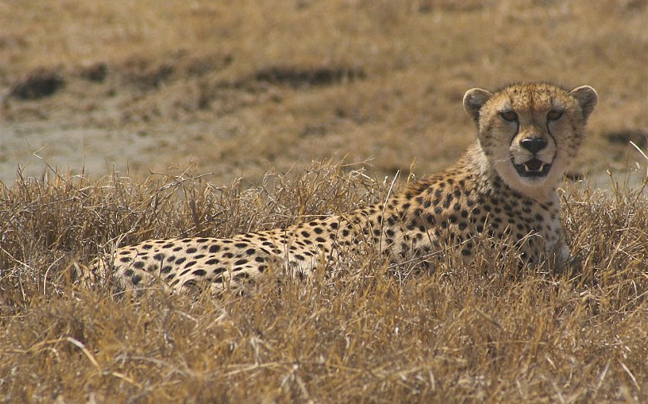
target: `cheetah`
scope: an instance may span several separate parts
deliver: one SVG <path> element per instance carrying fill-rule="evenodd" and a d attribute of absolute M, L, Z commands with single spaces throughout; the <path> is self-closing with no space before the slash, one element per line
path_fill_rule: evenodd
<path fill-rule="evenodd" d="M 363 243 L 370 243 L 393 260 L 417 256 L 424 262 L 429 255 L 440 250 L 442 243 L 451 243 L 459 258 L 470 260 L 476 247 L 475 238 L 482 235 L 493 240 L 505 240 L 515 247 L 520 263 L 536 262 L 553 257 L 562 261 L 570 259 L 570 252 L 564 239 L 560 216 L 560 204 L 556 191 L 557 185 L 576 155 L 583 140 L 586 121 L 597 104 L 598 97 L 594 88 L 583 86 L 569 90 L 547 83 L 517 83 L 492 92 L 477 88 L 467 90 L 462 105 L 477 127 L 477 140 L 455 165 L 444 171 L 413 183 L 402 192 L 393 194 L 383 202 L 341 215 L 312 220 L 285 228 L 238 235 L 230 238 L 183 238 L 152 240 L 116 249 L 110 257 L 96 260 L 95 270 L 111 270 L 124 288 L 137 289 L 156 281 L 173 291 L 184 291 L 203 284 L 216 293 L 237 287 L 246 280 L 253 280 L 270 270 L 308 276 L 317 268 L 330 268 L 343 254 L 357 252 Z"/>

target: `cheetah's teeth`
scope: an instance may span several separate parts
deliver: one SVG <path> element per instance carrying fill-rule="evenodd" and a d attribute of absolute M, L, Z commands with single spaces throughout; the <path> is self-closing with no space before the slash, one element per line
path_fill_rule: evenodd
<path fill-rule="evenodd" d="M 545 166 L 545 163 L 541 163 L 540 167 L 536 169 L 531 169 L 525 164 L 524 163 L 524 168 L 526 172 L 530 172 L 543 171 Z"/>
<path fill-rule="evenodd" d="M 515 164 L 512 158 L 512 161 L 514 166 L 520 175 L 524 177 L 542 177 L 546 176 L 551 168 L 551 163 L 546 163 L 536 158 L 534 158 L 522 164 Z"/>

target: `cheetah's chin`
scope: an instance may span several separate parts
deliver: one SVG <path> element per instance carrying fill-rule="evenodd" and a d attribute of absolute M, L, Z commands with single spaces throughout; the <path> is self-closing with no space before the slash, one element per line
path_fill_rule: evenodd
<path fill-rule="evenodd" d="M 545 163 L 540 160 L 536 158 L 533 158 L 522 164 L 515 164 L 512 160 L 512 162 L 518 173 L 522 177 L 545 177 L 549 172 L 551 168 L 551 163 Z"/>

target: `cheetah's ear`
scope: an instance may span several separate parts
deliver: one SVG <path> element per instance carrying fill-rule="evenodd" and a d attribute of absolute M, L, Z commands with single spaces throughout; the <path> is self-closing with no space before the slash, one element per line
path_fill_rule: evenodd
<path fill-rule="evenodd" d="M 582 109 L 583 114 L 583 118 L 585 121 L 594 109 L 596 105 L 598 100 L 598 96 L 596 91 L 591 87 L 586 85 L 575 88 L 568 93 L 577 100 L 580 105 Z"/>
<path fill-rule="evenodd" d="M 491 98 L 493 94 L 486 90 L 478 88 L 474 88 L 467 91 L 464 96 L 463 101 L 464 108 L 468 114 L 473 120 L 477 125 L 479 122 L 479 114 L 480 110 L 487 101 Z"/>

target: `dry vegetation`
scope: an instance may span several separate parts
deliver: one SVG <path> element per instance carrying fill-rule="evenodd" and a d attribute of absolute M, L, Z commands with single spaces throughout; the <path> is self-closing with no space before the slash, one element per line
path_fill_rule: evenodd
<path fill-rule="evenodd" d="M 0 182 L 0 273 L 0 402 L 423 402 L 648 402 L 648 198 L 645 151 L 648 144 L 648 62 L 647 1 L 641 0 L 569 1 L 400 1 L 169 1 L 152 3 L 144 0 L 17 2 L 0 0 Z M 476 86 L 491 88 L 516 80 L 549 80 L 570 85 L 591 84 L 602 98 L 591 120 L 589 135 L 573 174 L 611 185 L 602 190 L 582 182 L 567 182 L 563 188 L 564 220 L 577 264 L 567 272 L 528 268 L 520 274 L 484 250 L 471 265 L 463 265 L 450 253 L 433 273 L 394 275 L 376 253 L 350 257 L 331 277 L 320 274 L 307 282 L 287 279 L 257 284 L 244 296 L 170 296 L 154 289 L 135 299 L 112 290 L 109 283 L 83 287 L 78 269 L 115 245 L 157 237 L 188 235 L 224 236 L 287 225 L 314 215 L 333 215 L 385 197 L 396 169 L 402 171 L 398 184 L 453 162 L 472 139 L 473 127 L 460 107 L 464 90 Z M 606 181 L 605 169 L 618 173 Z"/>
<path fill-rule="evenodd" d="M 394 277 L 376 253 L 350 258 L 334 277 L 320 275 L 309 281 L 262 282 L 243 296 L 170 296 L 154 289 L 134 300 L 105 287 L 80 288 L 74 265 L 109 247 L 115 235 L 126 234 L 124 242 L 180 234 L 213 234 L 221 236 L 284 225 L 311 215 L 337 213 L 384 197 L 389 187 L 352 168 L 323 163 L 300 175 L 266 176 L 262 186 L 244 191 L 239 184 L 221 188 L 188 173 L 139 184 L 115 176 L 91 183 L 79 177 L 53 178 L 43 182 L 20 182 L 13 188 L 3 190 L 0 217 L 3 246 L 0 256 L 1 269 L 0 392 L 4 402 L 176 402 L 191 398 L 197 402 L 505 402 L 569 402 L 644 401 L 648 396 L 648 201 L 645 190 L 594 191 L 587 187 L 567 185 L 565 217 L 572 247 L 580 262 L 571 272 L 547 273 L 531 267 L 520 274 L 484 251 L 467 267 L 450 255 L 431 273 Z"/>

